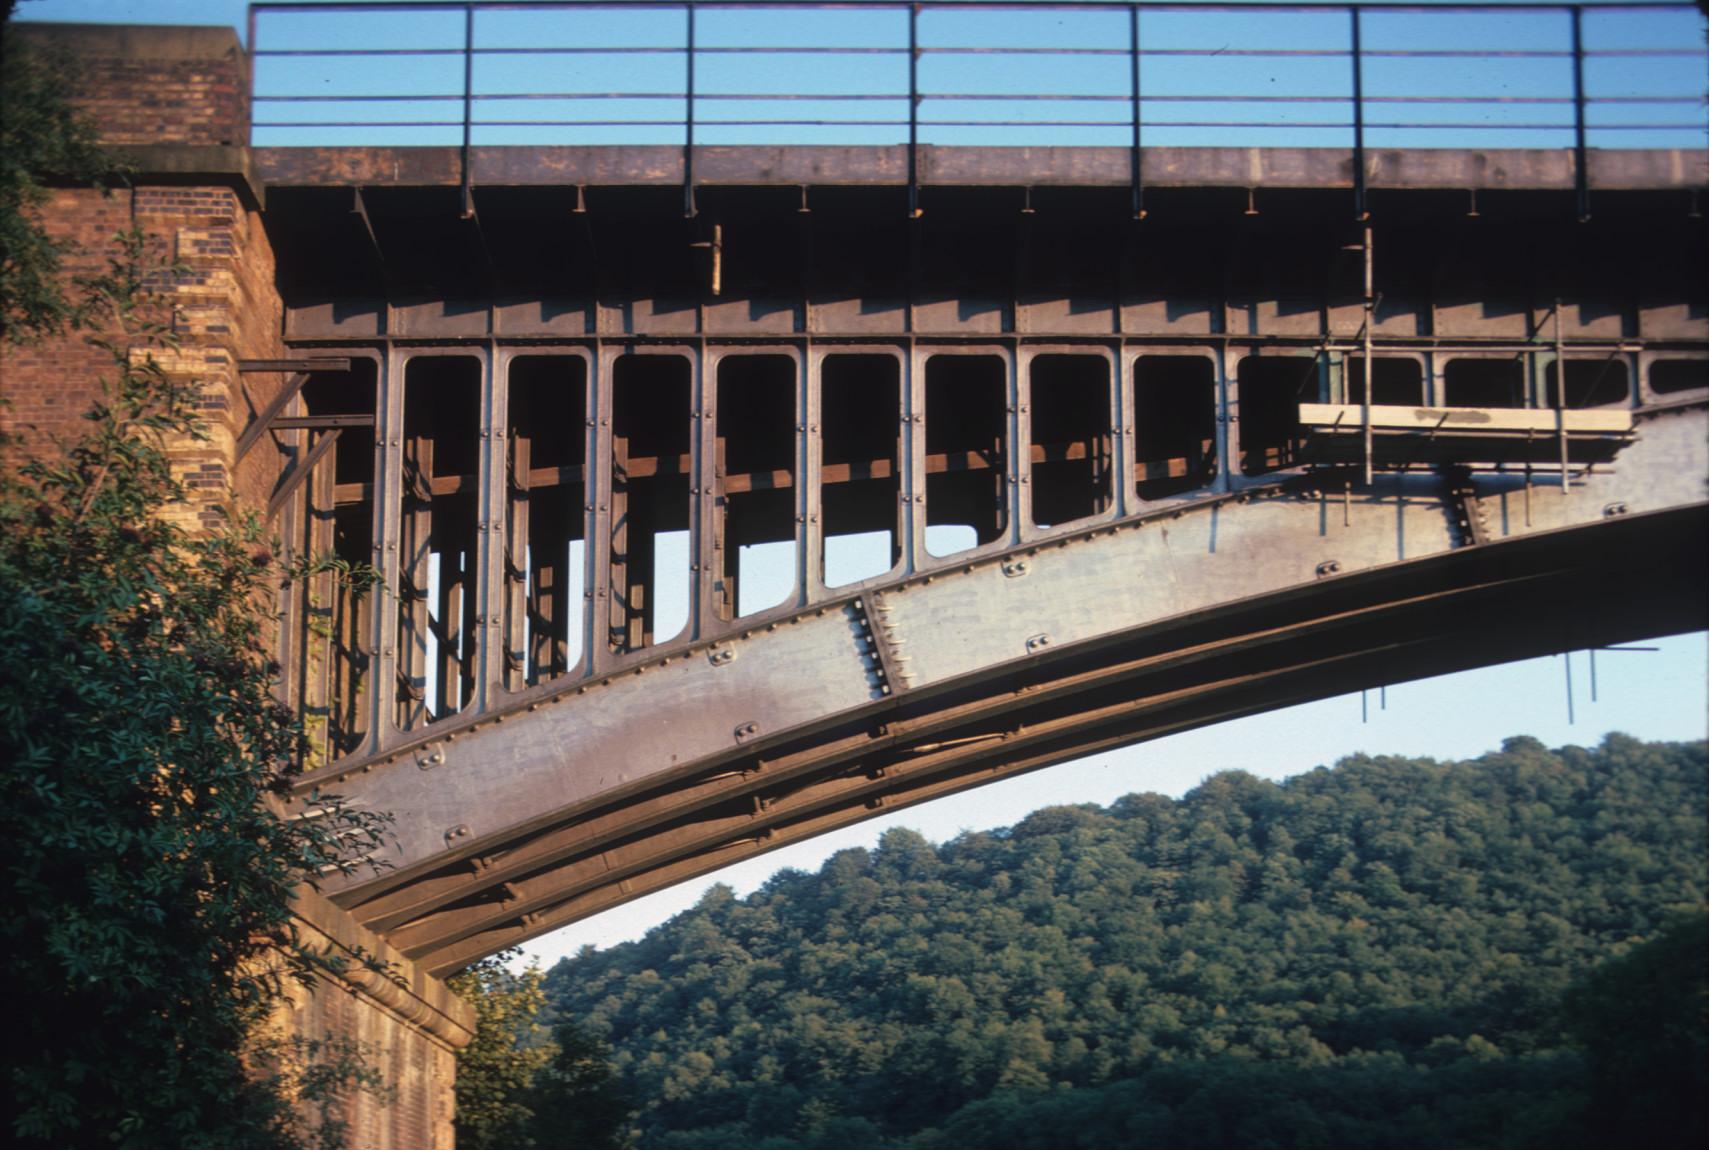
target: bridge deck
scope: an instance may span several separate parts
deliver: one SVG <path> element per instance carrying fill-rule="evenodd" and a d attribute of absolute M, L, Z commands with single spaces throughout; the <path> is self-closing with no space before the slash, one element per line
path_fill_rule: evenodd
<path fill-rule="evenodd" d="M 709 186 L 860 186 L 905 184 L 909 175 L 907 146 L 701 146 L 694 148 L 693 179 Z M 917 179 L 922 186 L 1126 186 L 1132 178 L 1132 149 L 1117 147 L 920 146 L 917 150 Z M 682 184 L 686 157 L 681 146 L 542 146 L 475 146 L 469 152 L 470 177 L 475 186 L 588 185 L 634 186 Z M 1353 152 L 1343 147 L 1145 147 L 1143 151 L 1146 184 L 1152 187 L 1352 188 Z M 1370 188 L 1567 190 L 1574 188 L 1574 153 L 1565 149 L 1374 149 L 1367 154 L 1367 183 Z M 359 147 L 261 147 L 253 150 L 256 176 L 268 186 L 455 186 L 464 179 L 460 147 Z M 1709 151 L 1698 149 L 1589 150 L 1588 181 L 1592 189 L 1623 190 L 1702 187 L 1709 183 Z"/>

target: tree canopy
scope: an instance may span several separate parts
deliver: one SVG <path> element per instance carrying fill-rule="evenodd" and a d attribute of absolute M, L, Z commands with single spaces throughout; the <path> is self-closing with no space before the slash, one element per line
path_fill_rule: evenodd
<path fill-rule="evenodd" d="M 635 1121 L 640 1145 L 659 1148 L 950 1147 L 1593 1146 L 1641 1103 L 1615 1103 L 1637 1081 L 1659 1146 L 1702 1124 L 1703 1060 L 1702 902 L 1709 887 L 1705 744 L 1647 744 L 1613 735 L 1598 747 L 1551 750 L 1526 737 L 1468 763 L 1358 756 L 1275 784 L 1241 773 L 1217 774 L 1180 800 L 1136 793 L 1109 805 L 1042 809 L 1008 830 L 967 834 L 938 847 L 907 830 L 888 831 L 876 849 L 841 851 L 814 874 L 784 871 L 747 899 L 722 889 L 638 942 L 561 961 L 546 977 L 551 1009 L 610 1045 L 612 1074 L 641 1105 Z"/>

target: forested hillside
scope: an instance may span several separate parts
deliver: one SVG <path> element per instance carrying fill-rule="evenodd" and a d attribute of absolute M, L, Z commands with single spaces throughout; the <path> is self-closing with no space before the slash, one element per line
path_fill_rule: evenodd
<path fill-rule="evenodd" d="M 642 941 L 560 962 L 547 976 L 549 1010 L 608 1044 L 643 1146 L 678 1149 L 896 1146 L 940 1150 L 992 1147 L 1579 1146 L 1691 1144 L 1709 1074 L 1704 1027 L 1704 898 L 1709 885 L 1705 744 L 1646 744 L 1615 735 L 1600 747 L 1551 750 L 1526 737 L 1469 763 L 1357 756 L 1276 785 L 1238 772 L 1214 776 L 1182 799 L 1135 793 L 1107 807 L 1046 808 L 1006 831 L 964 835 L 937 848 L 910 831 L 890 831 L 876 849 L 839 852 L 816 875 L 785 871 L 745 900 L 722 888 Z"/>

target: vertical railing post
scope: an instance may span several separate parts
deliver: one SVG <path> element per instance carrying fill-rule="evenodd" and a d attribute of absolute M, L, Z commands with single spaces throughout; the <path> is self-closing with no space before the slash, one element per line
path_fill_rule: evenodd
<path fill-rule="evenodd" d="M 694 3 L 689 3 L 685 5 L 686 17 L 685 137 L 683 170 L 684 174 L 684 218 L 694 218 L 697 214 L 694 186 L 695 110 L 696 15 Z"/>
<path fill-rule="evenodd" d="M 921 214 L 918 203 L 917 141 L 918 131 L 918 64 L 919 60 L 918 37 L 918 20 L 920 5 L 912 2 L 908 8 L 909 91 L 907 104 L 909 109 L 907 171 L 908 187 L 908 211 L 910 219 L 918 218 Z"/>
<path fill-rule="evenodd" d="M 1133 218 L 1137 220 L 1145 217 L 1143 194 L 1140 31 L 1140 13 L 1138 3 L 1129 6 L 1129 53 L 1130 57 L 1132 130 L 1130 170 Z"/>
<path fill-rule="evenodd" d="M 256 143 L 254 136 L 254 107 L 258 89 L 258 70 L 256 66 L 257 36 L 257 13 L 253 3 L 246 6 L 246 35 L 244 43 L 244 51 L 248 53 L 249 69 L 249 87 L 244 142 L 252 146 Z"/>
<path fill-rule="evenodd" d="M 1358 6 L 1350 7 L 1354 146 L 1353 151 L 1353 179 L 1356 220 L 1362 221 L 1368 218 L 1366 195 L 1366 160 L 1365 156 L 1361 28 L 1361 11 Z"/>
<path fill-rule="evenodd" d="M 472 113 L 473 36 L 475 9 L 473 4 L 467 4 L 464 9 L 465 19 L 463 54 L 464 71 L 463 76 L 461 163 L 461 177 L 462 195 L 461 214 L 464 219 L 472 218 L 473 214 L 471 157 Z"/>
<path fill-rule="evenodd" d="M 1588 177 L 1586 110 L 1584 84 L 1584 55 L 1582 43 L 1582 8 L 1575 5 L 1570 10 L 1573 75 L 1575 186 L 1579 222 L 1589 221 L 1590 215 Z"/>

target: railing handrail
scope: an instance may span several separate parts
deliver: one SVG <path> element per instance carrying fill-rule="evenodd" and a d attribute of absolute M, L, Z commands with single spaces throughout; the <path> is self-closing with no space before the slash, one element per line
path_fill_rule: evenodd
<path fill-rule="evenodd" d="M 918 216 L 916 159 L 922 130 L 1122 131 L 1133 151 L 1134 214 L 1143 216 L 1143 151 L 1146 130 L 1350 133 L 1357 215 L 1363 217 L 1368 132 L 1418 132 L 1433 145 L 1442 132 L 1563 135 L 1574 154 L 1580 214 L 1588 217 L 1588 152 L 1593 134 L 1629 139 L 1640 133 L 1703 133 L 1709 124 L 1656 117 L 1592 123 L 1591 110 L 1704 106 L 1703 92 L 1625 90 L 1601 97 L 1587 89 L 1586 62 L 1709 57 L 1703 44 L 1586 44 L 1585 13 L 1699 13 L 1693 3 L 1544 2 L 1419 4 L 1416 0 L 1256 2 L 1252 0 L 843 0 L 409 0 L 405 2 L 262 0 L 249 7 L 249 48 L 256 61 L 461 58 L 461 86 L 421 92 L 374 90 L 375 70 L 365 70 L 338 92 L 268 92 L 255 70 L 251 108 L 352 106 L 344 116 L 256 120 L 253 132 L 459 131 L 467 212 L 472 148 L 492 129 L 630 132 L 678 128 L 683 149 L 685 214 L 694 215 L 694 155 L 708 129 L 894 130 L 908 145 L 909 214 Z M 479 14 L 590 14 L 629 12 L 681 12 L 684 25 L 676 42 L 609 45 L 479 43 L 476 27 Z M 463 17 L 461 43 L 420 46 L 299 45 L 271 49 L 257 40 L 261 17 L 354 14 L 394 17 L 432 12 Z M 905 14 L 905 26 L 884 29 L 895 43 L 701 43 L 695 14 L 746 11 Z M 852 91 L 716 89 L 697 83 L 697 60 L 792 56 L 826 59 L 907 58 L 906 86 L 863 72 L 846 76 L 861 86 Z M 1151 13 L 1233 13 L 1281 17 L 1346 15 L 1347 33 L 1341 45 L 1146 43 L 1140 18 Z M 1124 20 L 1119 38 L 1104 44 L 922 42 L 921 15 L 982 11 L 1013 13 L 1078 12 Z M 1559 15 L 1561 43 L 1541 46 L 1365 46 L 1369 17 L 1405 15 L 1430 20 L 1469 14 Z M 482 91 L 476 79 L 477 59 L 677 57 L 684 61 L 681 83 L 534 85 L 538 90 Z M 1007 57 L 1057 61 L 1080 57 L 1130 61 L 1121 90 L 1080 90 L 1099 81 L 1084 74 L 1003 93 L 968 81 L 934 89 L 921 83 L 922 61 L 954 57 Z M 1313 91 L 1255 91 L 1250 79 L 1210 89 L 1204 82 L 1146 92 L 1141 66 L 1153 61 L 1219 58 L 1348 64 L 1346 76 L 1295 77 Z M 1371 90 L 1382 63 L 1426 60 L 1522 67 L 1540 61 L 1568 61 L 1571 77 L 1529 77 L 1533 92 L 1499 92 L 1492 83 L 1466 90 L 1417 90 L 1418 79 L 1397 75 L 1402 90 Z M 535 116 L 483 113 L 527 103 L 632 108 L 629 116 L 562 111 Z M 1370 120 L 1369 109 L 1483 108 L 1485 120 L 1415 114 Z M 1346 114 L 1326 119 L 1292 119 L 1274 109 L 1315 106 L 1346 108 Z M 1571 108 L 1571 121 L 1552 122 L 1548 115 L 1502 120 L 1497 110 Z M 850 115 L 778 114 L 773 106 L 818 104 L 850 108 Z M 1161 118 L 1146 113 L 1147 103 L 1181 106 L 1185 114 Z M 462 106 L 456 119 L 426 111 L 453 102 Z M 652 114 L 659 102 L 681 103 L 679 116 Z M 702 101 L 731 109 L 725 115 L 700 115 Z M 1095 113 L 1111 105 L 1127 105 L 1120 118 Z M 390 105 L 403 115 L 353 112 Z M 1063 108 L 1058 115 L 1032 115 L 1039 106 Z"/>

